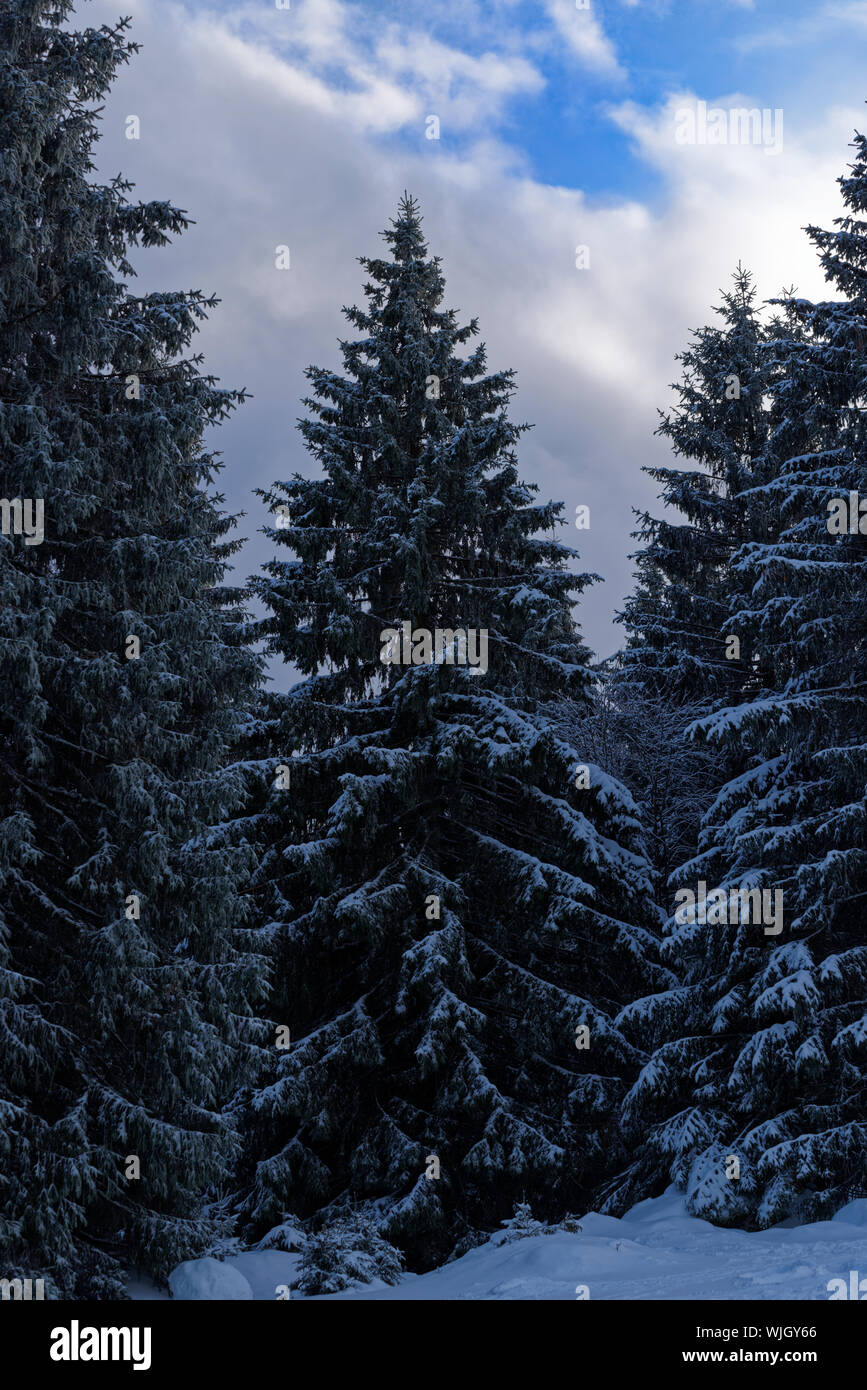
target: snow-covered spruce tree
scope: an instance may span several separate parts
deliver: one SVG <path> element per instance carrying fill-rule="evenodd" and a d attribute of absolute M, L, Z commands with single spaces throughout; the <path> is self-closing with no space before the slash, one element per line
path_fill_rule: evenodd
<path fill-rule="evenodd" d="M 352 1288 L 359 1288 L 378 1280 L 387 1285 L 398 1284 L 403 1270 L 403 1256 L 379 1232 L 374 1213 L 354 1210 L 331 1221 L 307 1240 L 299 1264 L 299 1276 L 296 1287 L 303 1296 L 328 1295 Z"/>
<path fill-rule="evenodd" d="M 238 1083 L 260 968 L 247 943 L 238 882 L 250 869 L 248 847 L 231 845 L 224 829 L 243 790 L 236 774 L 219 771 L 257 674 L 257 661 L 240 643 L 240 595 L 221 586 L 229 555 L 228 520 L 207 490 L 217 465 L 202 446 L 202 431 L 230 411 L 239 394 L 218 389 L 185 352 L 209 301 L 198 293 L 131 294 L 127 247 L 160 245 L 186 225 L 183 214 L 166 203 L 132 204 L 122 181 L 99 187 L 91 178 L 97 106 L 131 49 L 124 27 L 72 32 L 63 0 L 6 0 L 0 14 L 0 485 L 4 522 L 0 546 L 0 1239 L 3 1275 L 44 1278 L 51 1296 L 101 1298 L 122 1293 L 122 1264 L 136 1261 L 159 1277 L 210 1238 L 210 1225 L 197 1214 L 203 1192 L 220 1181 L 237 1143 L 220 1110 Z"/>
<path fill-rule="evenodd" d="M 645 1137 L 641 1179 L 664 1167 L 686 1185 L 693 1211 L 721 1223 L 765 1226 L 793 1214 L 805 1219 L 824 1217 L 867 1189 L 867 913 L 867 522 L 855 518 L 852 503 L 867 496 L 864 346 L 867 326 L 867 141 L 858 136 L 856 164 L 841 183 L 848 211 L 831 232 L 809 229 L 828 279 L 843 297 L 819 304 L 790 299 L 784 307 L 794 331 L 769 343 L 777 423 L 773 445 L 783 464 L 744 495 L 778 518 L 772 541 L 748 540 L 731 559 L 739 579 L 727 619 L 764 682 L 742 703 L 702 720 L 702 730 L 724 760 L 736 749 L 744 770 L 721 789 L 707 816 L 697 857 L 680 871 L 684 880 L 726 890 L 748 888 L 781 895 L 782 912 L 769 931 L 755 922 L 676 924 L 665 951 L 684 981 L 682 991 L 635 1005 L 620 1022 L 645 1042 L 652 1032 L 660 1044 L 624 1107 L 627 1130 Z"/>
<path fill-rule="evenodd" d="M 686 730 L 702 713 L 737 703 L 766 684 L 757 647 L 740 653 L 740 635 L 731 623 L 733 593 L 744 591 L 746 580 L 732 564 L 733 553 L 748 541 L 766 542 L 775 536 L 776 515 L 760 485 L 778 472 L 780 411 L 770 388 L 780 376 L 780 364 L 766 346 L 783 332 L 801 333 L 789 307 L 766 323 L 759 318 L 752 276 L 738 265 L 731 290 L 722 294 L 717 323 L 696 332 L 691 346 L 678 358 L 683 369 L 675 408 L 663 414 L 657 432 L 670 440 L 676 456 L 693 461 L 694 467 L 646 469 L 662 486 L 661 499 L 683 519 L 639 517 L 636 589 L 618 618 L 627 628 L 627 645 L 607 674 L 612 705 L 623 709 L 628 727 L 665 726 L 672 757 L 668 783 L 676 767 L 688 776 L 697 756 Z M 727 777 L 744 771 L 736 743 L 703 759 L 700 778 L 691 778 L 676 819 L 681 861 L 697 849 L 700 818 Z M 627 783 L 655 828 L 650 847 L 660 900 L 671 905 L 674 883 L 666 884 L 676 865 L 670 853 L 675 819 L 666 814 L 664 788 L 646 781 L 644 760 Z"/>
<path fill-rule="evenodd" d="M 711 705 L 737 698 L 750 675 L 748 666 L 727 656 L 726 642 L 732 575 L 730 559 L 737 547 L 766 523 L 757 498 L 750 512 L 740 495 L 763 465 L 772 422 L 767 396 L 774 373 L 773 360 L 762 350 L 767 331 L 758 315 L 752 275 L 739 265 L 716 313 L 720 322 L 694 332 L 692 344 L 677 358 L 682 367 L 675 408 L 663 413 L 656 433 L 670 440 L 676 457 L 691 461 L 692 467 L 652 467 L 643 469 L 661 485 L 660 500 L 681 517 L 656 519 L 646 513 L 638 514 L 637 588 L 618 618 L 629 634 L 616 674 L 617 682 L 678 703 Z"/>
<path fill-rule="evenodd" d="M 500 1244 L 509 1244 L 521 1239 L 529 1238 L 542 1234 L 552 1233 L 554 1229 L 535 1219 L 530 1204 L 526 1202 L 517 1202 L 512 1216 L 503 1220 L 500 1224 L 504 1228 L 494 1239 Z"/>
<path fill-rule="evenodd" d="M 568 572 L 569 550 L 553 537 L 562 504 L 539 504 L 517 474 L 515 447 L 524 428 L 507 418 L 513 373 L 486 374 L 484 348 L 458 353 L 478 329 L 440 308 L 444 285 L 438 259 L 428 258 L 416 204 L 406 196 L 386 237 L 391 259 L 365 259 L 367 307 L 344 311 L 358 337 L 341 344 L 345 373 L 309 368 L 314 394 L 300 429 L 324 476 L 276 484 L 264 497 L 279 519 L 269 534 L 298 557 L 273 560 L 255 586 L 269 611 L 259 630 L 270 651 L 294 663 L 306 679 L 270 704 L 265 754 L 283 765 L 255 829 L 264 851 L 258 879 L 277 953 L 270 1017 L 291 1033 L 291 1047 L 277 1052 L 274 1082 L 252 1098 L 249 1115 L 258 1159 L 244 1202 L 251 1237 L 268 1228 L 287 1206 L 303 1215 L 353 1200 L 380 1200 L 384 1232 L 418 1266 L 443 1257 L 470 1226 L 493 1228 L 524 1195 L 544 1215 L 578 1202 L 605 1166 L 611 1113 L 638 1060 L 608 1020 L 622 1003 L 668 978 L 652 961 L 655 922 L 629 794 L 593 767 L 576 779 L 577 749 L 556 735 L 542 707 L 560 693 L 582 699 L 589 676 L 569 600 L 589 578 Z M 480 668 L 447 662 L 437 630 L 469 630 L 469 656 L 488 648 Z M 414 664 L 397 664 L 405 622 L 414 634 Z"/>

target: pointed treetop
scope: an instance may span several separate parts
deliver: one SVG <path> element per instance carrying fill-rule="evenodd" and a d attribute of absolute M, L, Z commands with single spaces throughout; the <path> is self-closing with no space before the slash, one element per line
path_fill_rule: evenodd
<path fill-rule="evenodd" d="M 397 218 L 391 220 L 390 228 L 380 235 L 391 245 L 395 261 L 402 262 L 425 259 L 427 255 L 427 245 L 421 230 L 422 218 L 420 212 L 420 205 L 414 197 L 405 191 L 399 203 Z"/>
<path fill-rule="evenodd" d="M 399 217 L 395 226 L 403 223 L 421 225 L 422 218 L 420 212 L 420 205 L 417 199 L 405 190 L 399 202 Z"/>

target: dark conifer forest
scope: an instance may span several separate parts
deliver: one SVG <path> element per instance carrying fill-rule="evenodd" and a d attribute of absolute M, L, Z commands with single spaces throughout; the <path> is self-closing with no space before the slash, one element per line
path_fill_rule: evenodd
<path fill-rule="evenodd" d="M 135 1280 L 181 1297 L 196 1271 L 270 1251 L 293 1257 L 284 1298 L 383 1288 L 537 1236 L 574 1239 L 674 1191 L 684 1216 L 743 1234 L 829 1221 L 867 1195 L 867 137 L 839 149 L 841 218 L 805 229 L 827 289 L 823 299 L 762 284 L 733 246 L 703 327 L 684 330 L 672 388 L 646 426 L 666 450 L 619 466 L 651 481 L 658 505 L 622 508 L 635 581 L 618 614 L 620 649 L 595 653 L 582 635 L 582 607 L 600 577 L 582 568 L 582 509 L 549 497 L 527 462 L 520 376 L 485 350 L 484 325 L 452 305 L 447 248 L 428 243 L 429 208 L 411 187 L 382 204 L 378 245 L 360 228 L 354 302 L 333 301 L 332 356 L 285 385 L 299 429 L 282 469 L 234 514 L 222 489 L 250 465 L 232 452 L 228 421 L 259 408 L 242 384 L 218 381 L 196 340 L 205 322 L 231 312 L 214 291 L 136 288 L 143 255 L 152 284 L 166 249 L 189 236 L 196 212 L 139 195 L 124 173 L 104 182 L 97 151 L 104 106 L 138 48 L 130 22 L 94 26 L 65 0 L 1 0 L 0 23 L 0 1262 L 4 1301 L 37 1279 L 44 1299 L 125 1301 Z M 271 557 L 248 576 L 238 554 L 255 531 Z"/>

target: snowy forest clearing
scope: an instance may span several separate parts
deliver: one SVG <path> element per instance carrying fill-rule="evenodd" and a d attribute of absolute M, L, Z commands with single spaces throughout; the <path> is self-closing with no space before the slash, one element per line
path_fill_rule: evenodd
<path fill-rule="evenodd" d="M 851 1202 L 829 1221 L 751 1232 L 720 1228 L 686 1214 L 683 1196 L 672 1187 L 662 1196 L 639 1203 L 620 1220 L 593 1212 L 581 1218 L 581 1235 L 563 1231 L 503 1243 L 501 1234 L 447 1265 L 423 1275 L 406 1274 L 396 1286 L 373 1285 L 327 1297 L 372 1300 L 573 1300 L 589 1296 L 575 1289 L 586 1285 L 591 1300 L 769 1300 L 822 1301 L 830 1299 L 829 1282 L 838 1278 L 849 1288 L 852 1269 L 867 1277 L 867 1198 Z M 274 1300 L 276 1286 L 292 1284 L 300 1258 L 297 1254 L 266 1250 L 235 1255 L 225 1262 L 246 1279 L 254 1300 Z M 132 1281 L 128 1288 L 133 1299 L 142 1300 L 168 1297 L 147 1281 Z M 206 1296 L 201 1281 L 197 1297 Z"/>

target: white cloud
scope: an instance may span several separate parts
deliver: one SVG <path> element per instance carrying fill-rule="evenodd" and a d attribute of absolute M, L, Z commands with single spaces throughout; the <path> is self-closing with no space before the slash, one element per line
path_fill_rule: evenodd
<path fill-rule="evenodd" d="M 608 76 L 620 78 L 624 76 L 613 45 L 606 35 L 592 7 L 578 9 L 573 0 L 546 0 L 546 8 L 553 23 L 573 54 L 586 66 Z"/>
<path fill-rule="evenodd" d="M 851 30 L 862 31 L 867 29 L 867 0 L 830 0 L 830 3 L 818 4 L 810 8 L 808 12 L 751 33 L 740 36 L 735 43 L 740 52 L 749 53 L 758 50 L 791 47 L 815 46 L 840 41 L 841 31 Z M 841 59 L 850 55 L 840 54 Z"/>
<path fill-rule="evenodd" d="M 488 52 L 475 56 L 457 51 L 420 32 L 403 33 L 393 25 L 376 47 L 376 63 L 396 80 L 407 79 L 423 94 L 426 104 L 462 130 L 470 128 L 499 111 L 507 98 L 523 93 L 537 93 L 545 86 L 542 76 L 530 62 L 518 55 L 502 55 Z"/>
<path fill-rule="evenodd" d="M 436 114 L 450 133 L 469 131 L 498 116 L 507 101 L 520 93 L 538 93 L 545 85 L 539 70 L 515 48 L 515 34 L 503 29 L 504 51 L 469 52 L 442 42 L 417 28 L 418 11 L 410 10 L 400 24 L 341 0 L 298 0 L 291 11 L 248 1 L 219 16 L 203 11 L 185 18 L 184 30 L 195 33 L 203 55 L 222 46 L 246 72 L 255 69 L 264 83 L 277 85 L 287 97 L 346 117 L 354 126 L 382 133 L 414 125 L 422 131 L 426 114 Z"/>

